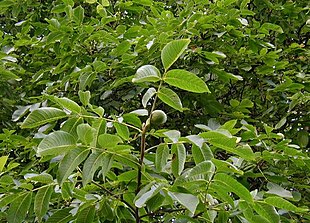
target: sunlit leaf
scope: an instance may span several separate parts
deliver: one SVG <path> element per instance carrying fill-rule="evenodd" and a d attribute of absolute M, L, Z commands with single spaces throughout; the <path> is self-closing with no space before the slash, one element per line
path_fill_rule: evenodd
<path fill-rule="evenodd" d="M 156 89 L 154 88 L 149 88 L 143 96 L 142 100 L 142 104 L 145 109 L 146 107 L 148 102 L 156 93 Z"/>
<path fill-rule="evenodd" d="M 21 128 L 32 128 L 37 127 L 50 122 L 55 121 L 59 119 L 63 118 L 67 116 L 65 112 L 59 109 L 50 107 L 42 107 L 44 108 L 39 108 L 30 113 L 26 119 L 24 121 L 21 126 Z"/>
<path fill-rule="evenodd" d="M 137 70 L 137 71 L 133 79 L 132 78 L 132 82 L 140 83 L 141 82 L 155 82 L 160 80 L 161 79 L 161 75 L 159 71 L 155 66 L 149 65 L 145 65 L 141 67 Z"/>
<path fill-rule="evenodd" d="M 178 59 L 185 50 L 191 41 L 188 39 L 182 39 L 180 40 L 174 40 L 168 43 L 163 49 L 161 53 L 161 59 L 165 70 L 168 70 L 173 63 Z"/>
<path fill-rule="evenodd" d="M 164 78 L 164 81 L 170 85 L 174 86 L 187 91 L 198 93 L 202 93 L 206 92 L 210 93 L 210 92 L 205 82 L 194 74 L 188 71 L 179 69 L 175 69 L 167 72 Z"/>
<path fill-rule="evenodd" d="M 176 93 L 170 89 L 166 88 L 161 88 L 158 94 L 159 99 L 171 107 L 177 110 L 182 112 L 183 110 L 182 104 L 180 99 Z"/>
<path fill-rule="evenodd" d="M 190 211 L 192 212 L 190 213 L 195 213 L 197 206 L 199 202 L 198 198 L 196 196 L 189 194 L 174 192 L 168 192 L 169 196 L 171 196 L 171 198 L 177 201 L 185 207 Z"/>
<path fill-rule="evenodd" d="M 178 176 L 182 173 L 186 159 L 186 150 L 183 144 L 173 144 L 171 148 L 171 153 L 173 154 L 171 166 L 172 166 L 172 171 L 173 175 L 177 177 Z"/>
<path fill-rule="evenodd" d="M 166 145 L 162 144 L 164 145 L 159 145 L 156 150 L 155 161 L 155 166 L 157 171 L 160 172 L 161 172 L 167 163 L 169 154 L 169 149 L 168 145 Z"/>
<path fill-rule="evenodd" d="M 62 131 L 56 131 L 46 136 L 41 142 L 38 146 L 37 153 L 41 156 L 50 155 L 54 155 L 54 156 L 62 154 L 76 147 L 76 139 L 70 134 L 66 132 Z"/>
<path fill-rule="evenodd" d="M 280 197 L 269 197 L 264 200 L 266 203 L 276 207 L 282 209 L 289 211 L 296 212 L 306 212 L 310 209 L 306 208 L 300 208 L 296 206 L 290 202 Z"/>

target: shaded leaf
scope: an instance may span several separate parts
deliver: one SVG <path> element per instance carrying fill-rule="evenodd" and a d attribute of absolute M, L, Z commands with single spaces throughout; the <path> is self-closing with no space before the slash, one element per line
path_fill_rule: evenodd
<path fill-rule="evenodd" d="M 89 149 L 86 149 L 82 147 L 78 147 L 78 148 L 72 150 L 67 153 L 62 160 L 59 165 L 58 171 L 58 175 L 57 179 L 60 185 L 61 184 L 62 184 L 81 162 L 85 160 L 88 155 L 89 151 Z"/>
<path fill-rule="evenodd" d="M 34 204 L 34 210 L 36 215 L 39 220 L 40 223 L 42 219 L 45 214 L 46 214 L 49 207 L 49 203 L 51 196 L 53 192 L 53 186 L 46 186 L 48 187 L 43 187 L 40 189 L 38 191 L 35 197 Z"/>
<path fill-rule="evenodd" d="M 70 208 L 66 208 L 58 210 L 51 216 L 47 219 L 46 223 L 66 223 L 72 220 L 73 218 L 72 214 L 69 212 L 74 208 L 72 207 L 68 207 Z"/>
<path fill-rule="evenodd" d="M 96 171 L 102 164 L 105 156 L 105 154 L 100 152 L 94 152 L 87 158 L 84 164 L 83 169 L 82 176 L 82 180 L 83 186 L 85 186 L 90 182 L 91 182 Z"/>
<path fill-rule="evenodd" d="M 95 206 L 91 205 L 83 209 L 78 211 L 76 222 L 77 223 L 86 223 L 93 222 L 95 215 L 95 210 L 96 212 Z"/>
<path fill-rule="evenodd" d="M 29 192 L 25 194 L 21 196 L 20 196 L 12 202 L 9 209 L 7 213 L 7 219 L 8 223 L 20 223 L 24 221 L 26 217 L 28 210 L 29 210 L 32 199 L 32 192 Z"/>
<path fill-rule="evenodd" d="M 255 202 L 253 207 L 256 212 L 261 216 L 265 218 L 270 222 L 273 223 L 279 223 L 280 221 L 280 217 L 275 208 L 272 206 L 263 202 Z"/>
<path fill-rule="evenodd" d="M 230 135 L 231 134 L 227 131 L 228 132 L 216 130 L 212 131 L 204 132 L 198 135 L 208 140 L 206 141 L 217 147 L 238 155 L 243 158 L 247 160 L 254 160 L 255 156 L 250 146 L 246 145 L 241 146 L 237 148 L 236 149 L 237 143 L 237 138 Z"/>
<path fill-rule="evenodd" d="M 253 199 L 248 189 L 246 188 L 240 183 L 236 180 L 230 176 L 223 173 L 219 173 L 215 175 L 214 180 L 214 181 L 219 182 L 224 186 L 226 187 L 227 191 L 228 192 L 232 192 L 239 196 L 242 200 L 243 199 L 248 202 L 251 203 L 253 202 Z"/>

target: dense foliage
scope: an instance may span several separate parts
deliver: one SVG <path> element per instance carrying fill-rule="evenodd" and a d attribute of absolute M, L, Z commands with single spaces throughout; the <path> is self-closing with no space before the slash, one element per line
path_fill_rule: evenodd
<path fill-rule="evenodd" d="M 1 0 L 0 5 L 0 118 L 0 150 L 0 217 L 3 222 L 15 223 L 26 222 L 211 222 L 277 223 L 282 222 L 309 222 L 310 192 L 309 182 L 310 80 L 309 70 L 310 58 L 310 6 L 307 0 L 292 1 L 280 0 L 184 0 L 177 1 L 133 0 L 51 0 L 47 1 L 29 0 Z"/>

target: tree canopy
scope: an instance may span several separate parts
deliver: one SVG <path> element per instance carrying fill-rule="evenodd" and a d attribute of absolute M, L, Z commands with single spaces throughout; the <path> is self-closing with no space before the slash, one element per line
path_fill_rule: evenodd
<path fill-rule="evenodd" d="M 11 223 L 32 222 L 87 222 L 215 222 L 253 223 L 310 222 L 310 174 L 309 138 L 310 124 L 310 71 L 310 5 L 308 0 L 291 1 L 281 0 L 82 0 L 1 0 L 0 5 L 0 150 L 0 220 Z"/>

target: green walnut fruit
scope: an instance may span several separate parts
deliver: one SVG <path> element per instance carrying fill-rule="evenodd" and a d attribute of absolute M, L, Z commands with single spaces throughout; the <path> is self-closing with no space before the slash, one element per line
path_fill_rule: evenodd
<path fill-rule="evenodd" d="M 167 115 L 161 110 L 154 110 L 151 115 L 151 119 L 149 119 L 146 121 L 146 125 L 149 126 L 150 124 L 153 125 L 157 126 L 158 125 L 164 124 L 167 120 Z"/>
<path fill-rule="evenodd" d="M 306 148 L 309 142 L 309 133 L 306 131 L 299 131 L 297 135 L 297 140 L 300 146 L 300 147 L 305 148 Z"/>

